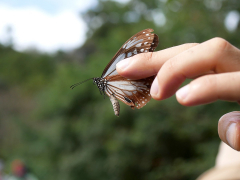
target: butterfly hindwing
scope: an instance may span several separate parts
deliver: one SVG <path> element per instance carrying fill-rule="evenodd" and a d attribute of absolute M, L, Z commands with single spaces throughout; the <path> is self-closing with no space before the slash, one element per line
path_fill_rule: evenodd
<path fill-rule="evenodd" d="M 150 92 L 150 88 L 152 83 L 154 79 L 154 76 L 143 79 L 137 80 L 131 80 L 126 78 L 119 75 L 113 75 L 115 76 L 110 76 L 111 80 L 108 81 L 108 85 L 105 92 L 109 97 L 112 93 L 118 99 L 129 106 L 133 109 L 135 107 L 139 109 L 143 107 L 146 103 L 150 101 L 151 97 Z"/>

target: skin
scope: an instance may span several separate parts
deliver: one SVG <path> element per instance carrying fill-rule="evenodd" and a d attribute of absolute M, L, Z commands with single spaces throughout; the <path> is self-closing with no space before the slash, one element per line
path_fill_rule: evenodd
<path fill-rule="evenodd" d="M 197 43 L 184 44 L 155 52 L 143 53 L 124 60 L 117 64 L 117 70 L 120 75 L 132 79 L 139 79 L 148 77 L 153 75 L 157 75 L 151 87 L 151 96 L 157 100 L 162 100 L 170 97 L 175 94 L 178 102 L 185 106 L 193 106 L 210 103 L 220 99 L 221 100 L 236 102 L 240 102 L 240 50 L 221 38 L 214 38 L 199 44 Z M 225 114 L 219 119 L 218 130 L 219 136 L 223 142 L 224 142 L 234 149 L 240 152 L 240 112 L 236 111 Z M 185 80 L 186 79 L 193 79 L 189 84 L 181 88 L 180 87 Z"/>

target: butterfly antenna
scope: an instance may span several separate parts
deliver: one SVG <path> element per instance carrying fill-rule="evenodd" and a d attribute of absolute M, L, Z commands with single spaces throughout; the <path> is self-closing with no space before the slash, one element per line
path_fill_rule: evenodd
<path fill-rule="evenodd" d="M 72 89 L 81 84 L 89 80 L 94 79 L 92 78 L 85 80 L 72 85 L 72 86 L 69 87 Z"/>

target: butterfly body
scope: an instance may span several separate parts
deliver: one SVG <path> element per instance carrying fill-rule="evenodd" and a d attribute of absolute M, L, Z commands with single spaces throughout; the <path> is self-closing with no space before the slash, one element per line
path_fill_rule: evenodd
<path fill-rule="evenodd" d="M 154 34 L 152 29 L 145 29 L 136 34 L 126 41 L 105 68 L 101 76 L 96 78 L 91 78 L 98 88 L 101 94 L 105 95 L 106 94 L 109 96 L 112 103 L 114 109 L 115 115 L 119 115 L 120 108 L 116 103 L 117 99 L 134 109 L 135 107 L 139 109 L 143 107 L 151 99 L 150 90 L 151 85 L 155 77 L 153 76 L 146 78 L 138 80 L 132 80 L 121 76 L 117 73 L 116 68 L 116 64 L 122 60 L 133 56 L 142 53 L 153 52 L 156 47 L 157 47 L 158 43 L 158 35 Z M 84 82 L 79 82 L 81 83 L 74 84 L 71 88 L 75 87 Z"/>

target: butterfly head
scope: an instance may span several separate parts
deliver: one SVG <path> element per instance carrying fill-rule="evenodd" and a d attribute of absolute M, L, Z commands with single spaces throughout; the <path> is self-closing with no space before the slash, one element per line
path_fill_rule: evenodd
<path fill-rule="evenodd" d="M 107 84 L 107 80 L 105 78 L 97 77 L 98 78 L 93 78 L 94 85 L 95 84 L 96 84 L 100 91 L 100 92 L 104 92 L 105 90 L 105 88 Z"/>

